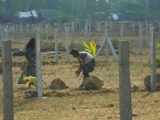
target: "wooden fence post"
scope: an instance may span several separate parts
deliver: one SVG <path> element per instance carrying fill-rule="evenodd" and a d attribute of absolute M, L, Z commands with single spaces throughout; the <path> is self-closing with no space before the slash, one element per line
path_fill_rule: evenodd
<path fill-rule="evenodd" d="M 28 27 L 26 29 L 28 30 L 26 30 L 28 34 L 29 29 L 29 25 L 28 23 L 26 27 Z"/>
<path fill-rule="evenodd" d="M 129 42 L 127 41 L 120 41 L 119 48 L 119 90 L 120 106 L 120 120 L 132 120 L 131 99 L 131 89 L 130 85 L 131 87 L 130 80 L 130 71 L 129 54 Z"/>
<path fill-rule="evenodd" d="M 149 44 L 149 39 L 148 36 L 149 36 L 148 33 L 149 35 L 148 26 L 148 22 L 146 20 L 146 38 L 147 48 Z"/>
<path fill-rule="evenodd" d="M 90 33 L 92 29 L 92 25 L 90 20 L 89 25 L 89 31 Z"/>
<path fill-rule="evenodd" d="M 48 32 L 49 28 L 48 30 L 48 24 L 46 24 L 45 28 L 46 26 L 46 42 L 48 42 Z"/>
<path fill-rule="evenodd" d="M 109 58 L 109 46 L 106 40 L 105 41 L 105 53 L 106 59 L 108 62 Z M 108 36 L 108 25 L 106 21 L 105 24 L 105 40 Z"/>
<path fill-rule="evenodd" d="M 110 25 L 110 32 L 112 35 L 113 27 L 113 22 L 111 20 Z"/>
<path fill-rule="evenodd" d="M 58 28 L 57 27 L 59 26 L 54 26 L 54 34 L 55 46 L 55 54 L 56 64 L 58 61 L 58 57 L 59 59 L 58 54 L 58 43 L 57 36 Z"/>
<path fill-rule="evenodd" d="M 3 31 L 4 31 L 2 27 L 1 26 L 0 24 L 0 33 L 1 39 L 0 37 L 1 42 L 0 40 L 1 49 L 2 51 L 2 41 L 4 36 Z"/>
<path fill-rule="evenodd" d="M 159 33 L 160 31 L 160 21 L 159 23 Z"/>
<path fill-rule="evenodd" d="M 86 24 L 85 23 L 84 32 L 84 36 L 85 42 L 89 43 L 88 42 L 88 35 L 87 37 L 88 31 L 88 20 Z"/>
<path fill-rule="evenodd" d="M 69 27 L 70 26 L 66 25 L 66 60 L 68 63 L 69 59 L 69 51 L 70 53 L 69 48 Z"/>
<path fill-rule="evenodd" d="M 133 20 L 132 24 L 133 32 L 135 32 L 135 22 Z"/>
<path fill-rule="evenodd" d="M 20 31 L 22 35 L 23 30 L 23 26 L 22 21 L 20 25 Z"/>
<path fill-rule="evenodd" d="M 59 19 L 58 26 L 58 30 L 62 29 L 61 28 L 61 23 Z"/>
<path fill-rule="evenodd" d="M 3 51 L 2 55 L 3 69 L 3 119 L 6 120 L 12 120 L 14 119 L 13 104 L 13 87 L 12 72 L 12 64 L 11 49 L 11 41 L 2 41 L 3 46 L 2 47 L 2 53 Z"/>
<path fill-rule="evenodd" d="M 18 31 L 18 27 L 16 23 L 15 30 L 16 33 Z"/>
<path fill-rule="evenodd" d="M 4 39 L 7 40 L 8 40 L 8 29 L 4 29 Z"/>
<path fill-rule="evenodd" d="M 150 84 L 151 82 L 151 89 L 152 91 L 156 91 L 156 42 L 153 38 L 153 27 L 150 23 L 149 27 L 149 31 L 150 43 L 150 58 L 151 72 L 151 77 L 150 82 L 151 80 Z"/>
<path fill-rule="evenodd" d="M 42 98 L 42 79 L 41 64 L 41 58 L 40 43 L 40 37 L 39 30 L 36 30 L 36 75 L 37 89 L 37 96 L 38 98 Z"/>
<path fill-rule="evenodd" d="M 123 21 L 120 28 L 120 32 L 121 40 L 120 38 L 121 42 L 123 40 L 124 28 L 124 22 Z"/>
<path fill-rule="evenodd" d="M 71 26 L 72 24 L 72 32 L 73 34 L 75 30 L 74 29 L 74 24 L 75 24 L 72 20 Z"/>
<path fill-rule="evenodd" d="M 101 22 L 99 20 L 97 23 L 97 31 L 100 32 L 101 30 Z"/>

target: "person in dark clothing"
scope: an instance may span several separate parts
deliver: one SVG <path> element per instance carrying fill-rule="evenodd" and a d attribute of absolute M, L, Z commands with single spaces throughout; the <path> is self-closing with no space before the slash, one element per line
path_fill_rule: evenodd
<path fill-rule="evenodd" d="M 89 72 L 95 71 L 94 70 L 96 63 L 94 57 L 89 53 L 84 51 L 80 52 L 77 50 L 72 49 L 70 53 L 74 57 L 78 59 L 80 65 L 77 71 L 76 70 L 77 77 L 81 72 L 82 70 L 83 72 L 84 79 L 87 77 L 89 77 Z M 83 87 L 83 81 L 82 84 L 78 87 Z"/>
<path fill-rule="evenodd" d="M 25 49 L 26 51 L 25 52 L 25 56 L 27 60 L 27 64 L 24 69 L 21 75 L 18 83 L 20 84 L 24 84 L 27 82 L 23 80 L 24 76 L 31 76 L 36 77 L 36 71 L 35 58 L 36 60 L 35 55 L 35 38 L 31 38 L 29 42 L 27 44 Z"/>

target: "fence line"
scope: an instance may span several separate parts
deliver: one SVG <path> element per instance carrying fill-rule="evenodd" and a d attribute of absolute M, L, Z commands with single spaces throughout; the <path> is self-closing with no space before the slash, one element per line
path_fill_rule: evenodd
<path fill-rule="evenodd" d="M 113 21 L 109 22 L 107 20 L 108 25 L 109 24 L 111 32 L 113 29 L 114 25 L 120 24 L 122 23 L 127 24 L 131 24 L 132 26 L 132 30 L 134 33 L 135 29 L 137 23 L 141 23 L 145 25 L 147 24 L 145 23 L 150 24 L 156 23 L 157 22 L 147 21 L 135 21 L 129 22 L 131 21 L 127 21 L 111 22 Z M 75 28 L 77 28 L 81 31 L 85 30 L 84 29 L 82 30 L 80 26 L 83 28 L 85 28 L 86 23 L 88 22 L 88 24 L 92 22 L 87 20 L 85 24 L 83 23 L 83 27 L 82 24 L 82 23 L 78 22 L 76 22 L 66 23 L 69 24 L 70 27 L 72 32 L 75 32 Z M 30 28 L 34 27 L 35 24 L 27 24 L 29 23 L 25 24 L 21 23 L 19 24 L 15 24 L 16 27 L 14 28 L 16 28 L 15 31 L 19 31 L 21 32 L 21 29 L 23 33 L 28 30 L 27 27 L 28 29 L 30 25 L 32 27 Z M 102 21 L 96 21 L 98 22 L 93 22 L 91 25 L 95 25 L 96 30 L 95 28 L 95 30 L 99 32 L 101 31 L 101 29 L 105 23 L 107 21 L 103 22 L 105 21 L 100 22 Z M 46 26 L 47 24 L 49 29 L 47 30 L 50 30 L 51 24 L 49 23 L 44 23 L 38 22 L 40 23 L 37 23 L 41 28 L 42 29 L 46 30 Z M 61 28 L 64 27 L 63 25 L 56 23 L 57 27 L 58 25 L 58 30 L 65 30 Z M 6 26 L 10 27 L 10 29 L 13 27 L 14 23 L 12 24 L 7 24 L 3 25 Z M 88 26 L 89 30 L 88 31 L 92 31 L 93 29 L 91 30 L 91 26 L 89 25 Z M 160 29 L 159 22 L 160 21 L 157 21 L 158 25 L 157 28 L 158 26 L 158 30 Z M 45 25 L 45 27 L 41 27 L 44 25 Z M 32 30 L 31 28 L 31 32 Z M 18 29 L 19 27 L 19 30 Z"/>
<path fill-rule="evenodd" d="M 120 109 L 120 119 L 122 120 L 126 119 L 127 120 L 131 120 L 132 118 L 132 113 L 131 98 L 130 71 L 129 64 L 130 66 L 129 59 L 129 45 L 128 41 L 123 41 L 123 39 L 121 39 L 119 47 L 119 60 L 117 56 L 116 60 L 119 61 L 119 85 Z M 14 116 L 13 111 L 13 92 L 12 88 L 13 83 L 6 80 L 12 80 L 12 79 L 10 75 L 12 74 L 11 67 L 11 61 L 8 62 L 4 62 L 3 65 L 3 71 L 4 75 L 3 76 L 3 80 L 7 79 L 5 80 L 3 87 L 4 87 L 4 99 L 3 103 L 4 107 L 3 108 L 4 112 L 3 112 L 5 120 L 12 120 L 13 116 Z M 150 40 L 149 44 L 150 48 L 150 54 L 151 74 L 151 88 L 154 92 L 155 90 L 155 86 L 156 78 L 155 73 L 156 75 L 156 65 L 155 61 L 156 51 L 156 42 L 153 38 L 153 26 L 149 25 L 149 36 Z M 37 56 L 36 68 L 37 88 L 38 98 L 44 97 L 42 95 L 42 77 L 41 70 L 40 51 L 40 33 L 36 34 L 37 43 L 36 44 Z M 7 44 L 12 44 L 7 41 L 2 41 L 3 45 L 2 47 L 4 52 L 2 53 L 3 55 L 3 60 L 6 61 L 11 58 L 7 56 L 11 56 L 11 47 Z M 102 48 L 107 45 L 108 45 L 112 48 L 113 47 L 110 39 L 108 36 L 108 33 L 105 32 L 105 37 L 107 37 L 109 38 L 104 40 L 102 44 Z M 57 60 L 58 54 L 58 42 L 56 38 L 55 39 L 55 53 L 57 50 L 56 58 L 56 62 L 58 62 L 58 58 Z M 6 92 L 12 92 L 10 93 L 10 97 L 9 98 Z M 66 30 L 66 35 L 67 39 L 68 34 Z M 108 31 L 106 27 L 104 31 Z M 55 38 L 57 35 L 57 31 L 55 34 Z M 66 45 L 66 49 L 68 46 L 69 45 Z M 8 108 L 7 106 L 9 106 L 9 110 Z"/>

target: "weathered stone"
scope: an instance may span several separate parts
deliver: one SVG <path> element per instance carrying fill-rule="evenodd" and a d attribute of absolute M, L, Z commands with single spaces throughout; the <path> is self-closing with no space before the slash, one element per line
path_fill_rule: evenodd
<path fill-rule="evenodd" d="M 59 90 L 63 89 L 68 88 L 65 84 L 60 78 L 57 78 L 52 81 L 50 86 L 48 87 L 51 89 L 55 90 Z"/>
<path fill-rule="evenodd" d="M 95 76 L 92 76 L 85 78 L 83 82 L 83 84 L 86 90 L 99 90 L 104 84 L 104 82 L 102 80 Z"/>
<path fill-rule="evenodd" d="M 151 75 L 149 75 L 145 77 L 144 80 L 145 89 L 147 90 L 151 90 L 151 85 L 150 78 L 151 80 Z M 160 89 L 160 74 L 156 74 L 156 90 L 159 91 Z"/>

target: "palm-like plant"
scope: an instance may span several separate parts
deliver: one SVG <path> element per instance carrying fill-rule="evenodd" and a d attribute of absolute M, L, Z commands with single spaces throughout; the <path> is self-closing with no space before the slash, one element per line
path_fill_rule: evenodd
<path fill-rule="evenodd" d="M 88 44 L 84 41 L 83 40 L 83 44 L 85 48 L 85 51 L 89 53 L 94 57 L 96 54 L 96 42 L 91 42 Z"/>

